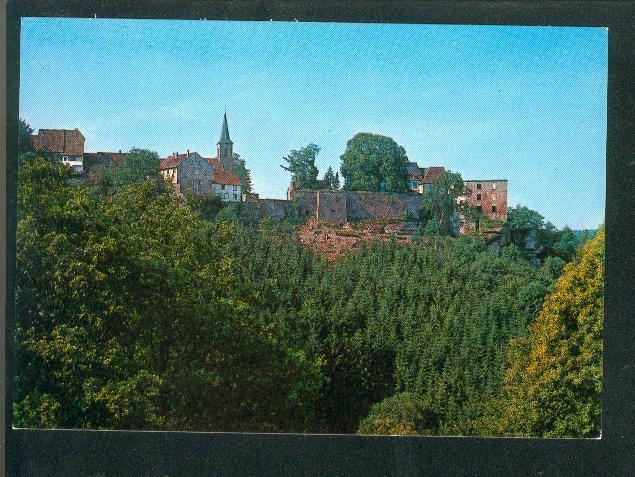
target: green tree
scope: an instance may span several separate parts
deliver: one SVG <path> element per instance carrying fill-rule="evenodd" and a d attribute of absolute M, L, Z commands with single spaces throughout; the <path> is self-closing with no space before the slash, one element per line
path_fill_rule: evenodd
<path fill-rule="evenodd" d="M 543 216 L 537 212 L 525 206 L 517 205 L 518 206 L 508 208 L 507 223 L 508 226 L 514 228 L 527 228 L 542 229 L 545 225 Z"/>
<path fill-rule="evenodd" d="M 461 206 L 458 202 L 458 198 L 464 195 L 466 192 L 461 175 L 450 171 L 446 171 L 434 181 L 429 190 L 423 192 L 421 207 L 421 214 L 422 218 L 436 222 L 439 235 L 454 235 L 458 232 L 457 228 L 458 214 Z"/>
<path fill-rule="evenodd" d="M 153 182 L 147 181 L 119 188 L 108 195 L 91 194 L 88 188 L 69 185 L 70 170 L 62 165 L 38 158 L 26 162 L 20 171 L 18 205 L 16 319 L 16 386 L 14 426 L 27 427 L 272 431 L 284 428 L 303 431 L 305 409 L 315 394 L 315 370 L 299 349 L 285 346 L 254 318 L 258 310 L 238 295 L 243 292 L 234 273 L 235 261 L 226 251 L 233 240 L 234 226 L 225 222 L 207 222 L 183 200 L 171 194 L 157 194 Z"/>
<path fill-rule="evenodd" d="M 524 206 L 519 205 L 509 209 L 507 222 L 504 227 L 508 229 L 529 229 L 535 232 L 536 242 L 542 251 L 541 253 L 543 257 L 556 256 L 568 262 L 572 260 L 577 249 L 584 244 L 588 238 L 587 236 L 577 237 L 570 228 L 565 226 L 562 230 L 557 229 L 551 222 L 545 221 L 543 216 L 539 213 Z"/>
<path fill-rule="evenodd" d="M 483 419 L 483 432 L 489 434 L 552 437 L 595 437 L 599 435 L 601 411 L 600 401 L 602 370 L 602 330 L 604 310 L 604 228 L 585 245 L 572 263 L 567 264 L 552 293 L 547 297 L 537 318 L 529 327 L 529 334 L 512 340 L 504 384 L 496 399 L 490 402 L 489 415 Z"/>
<path fill-rule="evenodd" d="M 245 160 L 240 157 L 237 153 L 233 153 L 232 158 L 234 166 L 234 170 L 236 174 L 239 178 L 241 182 L 241 189 L 243 193 L 248 193 L 252 191 L 252 186 L 253 186 L 251 178 L 250 171 L 246 166 Z"/>
<path fill-rule="evenodd" d="M 358 133 L 347 142 L 346 150 L 342 156 L 340 170 L 344 179 L 344 190 L 350 190 L 369 191 L 404 192 L 408 191 L 406 168 L 408 161 L 405 149 L 397 144 L 392 138 L 368 133 Z"/>
<path fill-rule="evenodd" d="M 312 143 L 297 150 L 292 150 L 289 155 L 283 158 L 287 165 L 280 165 L 285 170 L 291 172 L 292 176 L 292 187 L 299 189 L 315 189 L 317 185 L 318 170 L 315 164 L 316 155 L 320 152 L 320 147 Z"/>
<path fill-rule="evenodd" d="M 473 230 L 477 235 L 480 231 L 480 226 L 484 216 L 481 210 L 474 206 L 467 204 L 462 207 L 462 211 L 466 226 L 471 227 L 473 226 Z"/>
<path fill-rule="evenodd" d="M 434 404 L 427 398 L 405 392 L 387 398 L 380 402 L 373 405 L 368 416 L 361 421 L 356 434 L 403 435 L 434 435 L 438 433 L 438 428 L 441 415 L 434 410 Z"/>
<path fill-rule="evenodd" d="M 331 166 L 327 170 L 324 175 L 323 181 L 327 187 L 333 190 L 339 189 L 340 185 L 339 177 L 339 173 L 334 173 Z"/>
<path fill-rule="evenodd" d="M 30 126 L 25 120 L 20 118 L 19 121 L 19 127 L 18 131 L 19 135 L 18 146 L 18 153 L 21 154 L 28 152 L 32 152 L 33 148 L 31 134 L 33 133 L 33 129 Z"/>
<path fill-rule="evenodd" d="M 95 188 L 103 193 L 112 193 L 117 190 L 135 184 L 139 184 L 149 180 L 153 182 L 158 190 L 165 190 L 165 181 L 160 177 L 159 170 L 161 160 L 156 152 L 151 151 L 144 149 L 132 148 L 121 165 L 110 164 L 112 165 L 98 167 L 94 181 Z"/>

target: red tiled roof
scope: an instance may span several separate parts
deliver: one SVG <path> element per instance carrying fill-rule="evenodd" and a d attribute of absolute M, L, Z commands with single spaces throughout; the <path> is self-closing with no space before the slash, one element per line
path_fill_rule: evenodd
<path fill-rule="evenodd" d="M 212 178 L 212 182 L 217 184 L 226 185 L 235 185 L 240 186 L 241 184 L 240 178 L 235 174 L 224 169 L 218 157 L 213 158 L 204 158 L 208 163 L 214 167 L 214 177 Z"/>
<path fill-rule="evenodd" d="M 105 157 L 109 158 L 117 165 L 121 165 L 125 159 L 130 153 L 116 152 L 104 152 L 100 151 L 98 152 L 87 152 L 83 154 L 85 158 L 97 159 L 101 157 Z"/>
<path fill-rule="evenodd" d="M 239 177 L 233 173 L 225 170 L 217 156 L 213 158 L 202 158 L 214 168 L 214 175 L 211 182 L 222 185 L 242 185 Z M 188 158 L 188 154 L 180 154 L 176 155 L 172 155 L 162 160 L 160 167 L 161 170 L 175 168 L 185 160 Z M 190 155 L 195 153 L 190 151 Z"/>
<path fill-rule="evenodd" d="M 437 180 L 445 171 L 445 167 L 439 167 L 433 166 L 435 167 L 426 167 L 423 178 L 420 183 L 427 184 L 431 184 Z"/>
<path fill-rule="evenodd" d="M 31 135 L 33 147 L 36 151 L 42 150 L 46 150 L 50 152 L 79 156 L 84 154 L 84 144 L 85 138 L 79 130 L 53 129 L 39 129 L 38 135 Z"/>
<path fill-rule="evenodd" d="M 240 186 L 241 182 L 239 178 L 235 174 L 226 171 L 222 169 L 215 169 L 215 173 L 212 182 L 217 184 L 226 185 L 233 185 Z"/>
<path fill-rule="evenodd" d="M 161 170 L 175 168 L 186 159 L 188 158 L 188 154 L 186 153 L 184 154 L 179 154 L 175 155 L 173 154 L 162 160 L 160 167 Z"/>

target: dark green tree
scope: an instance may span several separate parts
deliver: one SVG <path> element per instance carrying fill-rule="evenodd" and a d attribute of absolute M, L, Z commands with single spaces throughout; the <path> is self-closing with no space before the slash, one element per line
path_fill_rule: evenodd
<path fill-rule="evenodd" d="M 408 191 L 406 168 L 408 161 L 405 149 L 399 145 L 390 137 L 367 133 L 358 133 L 347 142 L 346 150 L 342 156 L 340 170 L 344 179 L 344 190 L 403 192 Z"/>
<path fill-rule="evenodd" d="M 480 228 L 481 222 L 484 216 L 481 210 L 474 206 L 468 204 L 464 204 L 462 208 L 462 213 L 466 226 L 471 229 L 477 234 L 480 232 Z"/>
<path fill-rule="evenodd" d="M 324 175 L 323 181 L 328 188 L 335 190 L 339 189 L 340 185 L 339 178 L 339 173 L 334 173 L 331 166 L 327 170 Z"/>
<path fill-rule="evenodd" d="M 529 228 L 540 229 L 544 228 L 544 217 L 536 211 L 532 210 L 525 206 L 517 205 L 518 206 L 508 208 L 507 225 L 513 228 Z"/>
<path fill-rule="evenodd" d="M 94 182 L 94 188 L 103 193 L 112 193 L 121 188 L 149 181 L 153 182 L 158 190 L 166 190 L 165 181 L 160 177 L 159 170 L 161 160 L 156 152 L 150 151 L 145 149 L 133 148 L 126 157 L 122 164 L 119 165 L 113 164 L 97 167 Z"/>
<path fill-rule="evenodd" d="M 380 402 L 373 405 L 368 416 L 361 421 L 356 433 L 360 434 L 399 435 L 437 435 L 441 415 L 434 410 L 435 406 L 428 398 L 424 398 L 412 393 L 404 392 L 387 398 Z"/>
<path fill-rule="evenodd" d="M 21 154 L 28 152 L 32 152 L 33 148 L 31 134 L 33 133 L 33 129 L 30 126 L 25 120 L 20 118 L 19 121 L 19 127 L 18 134 L 19 132 L 18 149 L 18 153 Z"/>
<path fill-rule="evenodd" d="M 232 158 L 234 165 L 234 170 L 236 174 L 239 178 L 241 182 L 241 188 L 243 193 L 248 193 L 252 191 L 252 185 L 253 187 L 250 171 L 246 166 L 245 160 L 240 157 L 237 153 L 233 153 Z"/>
<path fill-rule="evenodd" d="M 284 170 L 289 171 L 292 175 L 292 187 L 299 189 L 315 189 L 318 184 L 317 178 L 319 172 L 315 164 L 316 155 L 320 152 L 320 147 L 312 143 L 297 150 L 292 150 L 289 155 L 283 158 L 287 165 L 280 165 Z"/>
<path fill-rule="evenodd" d="M 450 171 L 446 171 L 434 182 L 428 190 L 423 193 L 421 205 L 421 217 L 435 222 L 438 234 L 443 235 L 456 235 L 458 232 L 458 215 L 462 206 L 457 200 L 466 193 L 461 175 Z"/>
<path fill-rule="evenodd" d="M 70 170 L 60 164 L 36 158 L 20 168 L 18 204 L 16 319 L 16 373 L 14 425 L 21 427 L 44 427 L 251 431 L 304 430 L 305 421 L 304 407 L 311 407 L 316 372 L 299 348 L 281 346 L 282 340 L 254 319 L 259 309 L 251 309 L 252 295 L 239 296 L 243 291 L 233 271 L 238 268 L 227 250 L 235 230 L 230 223 L 204 221 L 185 201 L 170 194 L 157 194 L 152 182 L 146 181 L 119 188 L 109 195 L 91 194 L 88 188 L 69 184 Z"/>

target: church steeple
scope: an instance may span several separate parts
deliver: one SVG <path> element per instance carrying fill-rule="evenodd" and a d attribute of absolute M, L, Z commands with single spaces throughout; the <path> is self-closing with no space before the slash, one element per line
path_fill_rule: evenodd
<path fill-rule="evenodd" d="M 233 162 L 232 158 L 233 152 L 233 143 L 230 138 L 228 128 L 227 116 L 225 110 L 221 131 L 221 136 L 217 144 L 217 156 L 224 169 L 231 172 L 233 171 Z"/>
<path fill-rule="evenodd" d="M 221 136 L 218 142 L 218 144 L 233 144 L 231 140 L 229 134 L 226 112 L 225 110 L 222 126 L 221 132 Z"/>

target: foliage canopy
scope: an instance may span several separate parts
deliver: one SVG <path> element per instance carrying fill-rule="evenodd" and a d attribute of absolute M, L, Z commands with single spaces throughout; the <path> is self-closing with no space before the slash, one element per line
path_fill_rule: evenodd
<path fill-rule="evenodd" d="M 405 149 L 389 137 L 368 133 L 358 133 L 347 142 L 346 149 L 341 158 L 340 172 L 344 178 L 344 190 L 370 191 L 403 192 L 408 191 L 406 167 L 408 160 Z"/>

